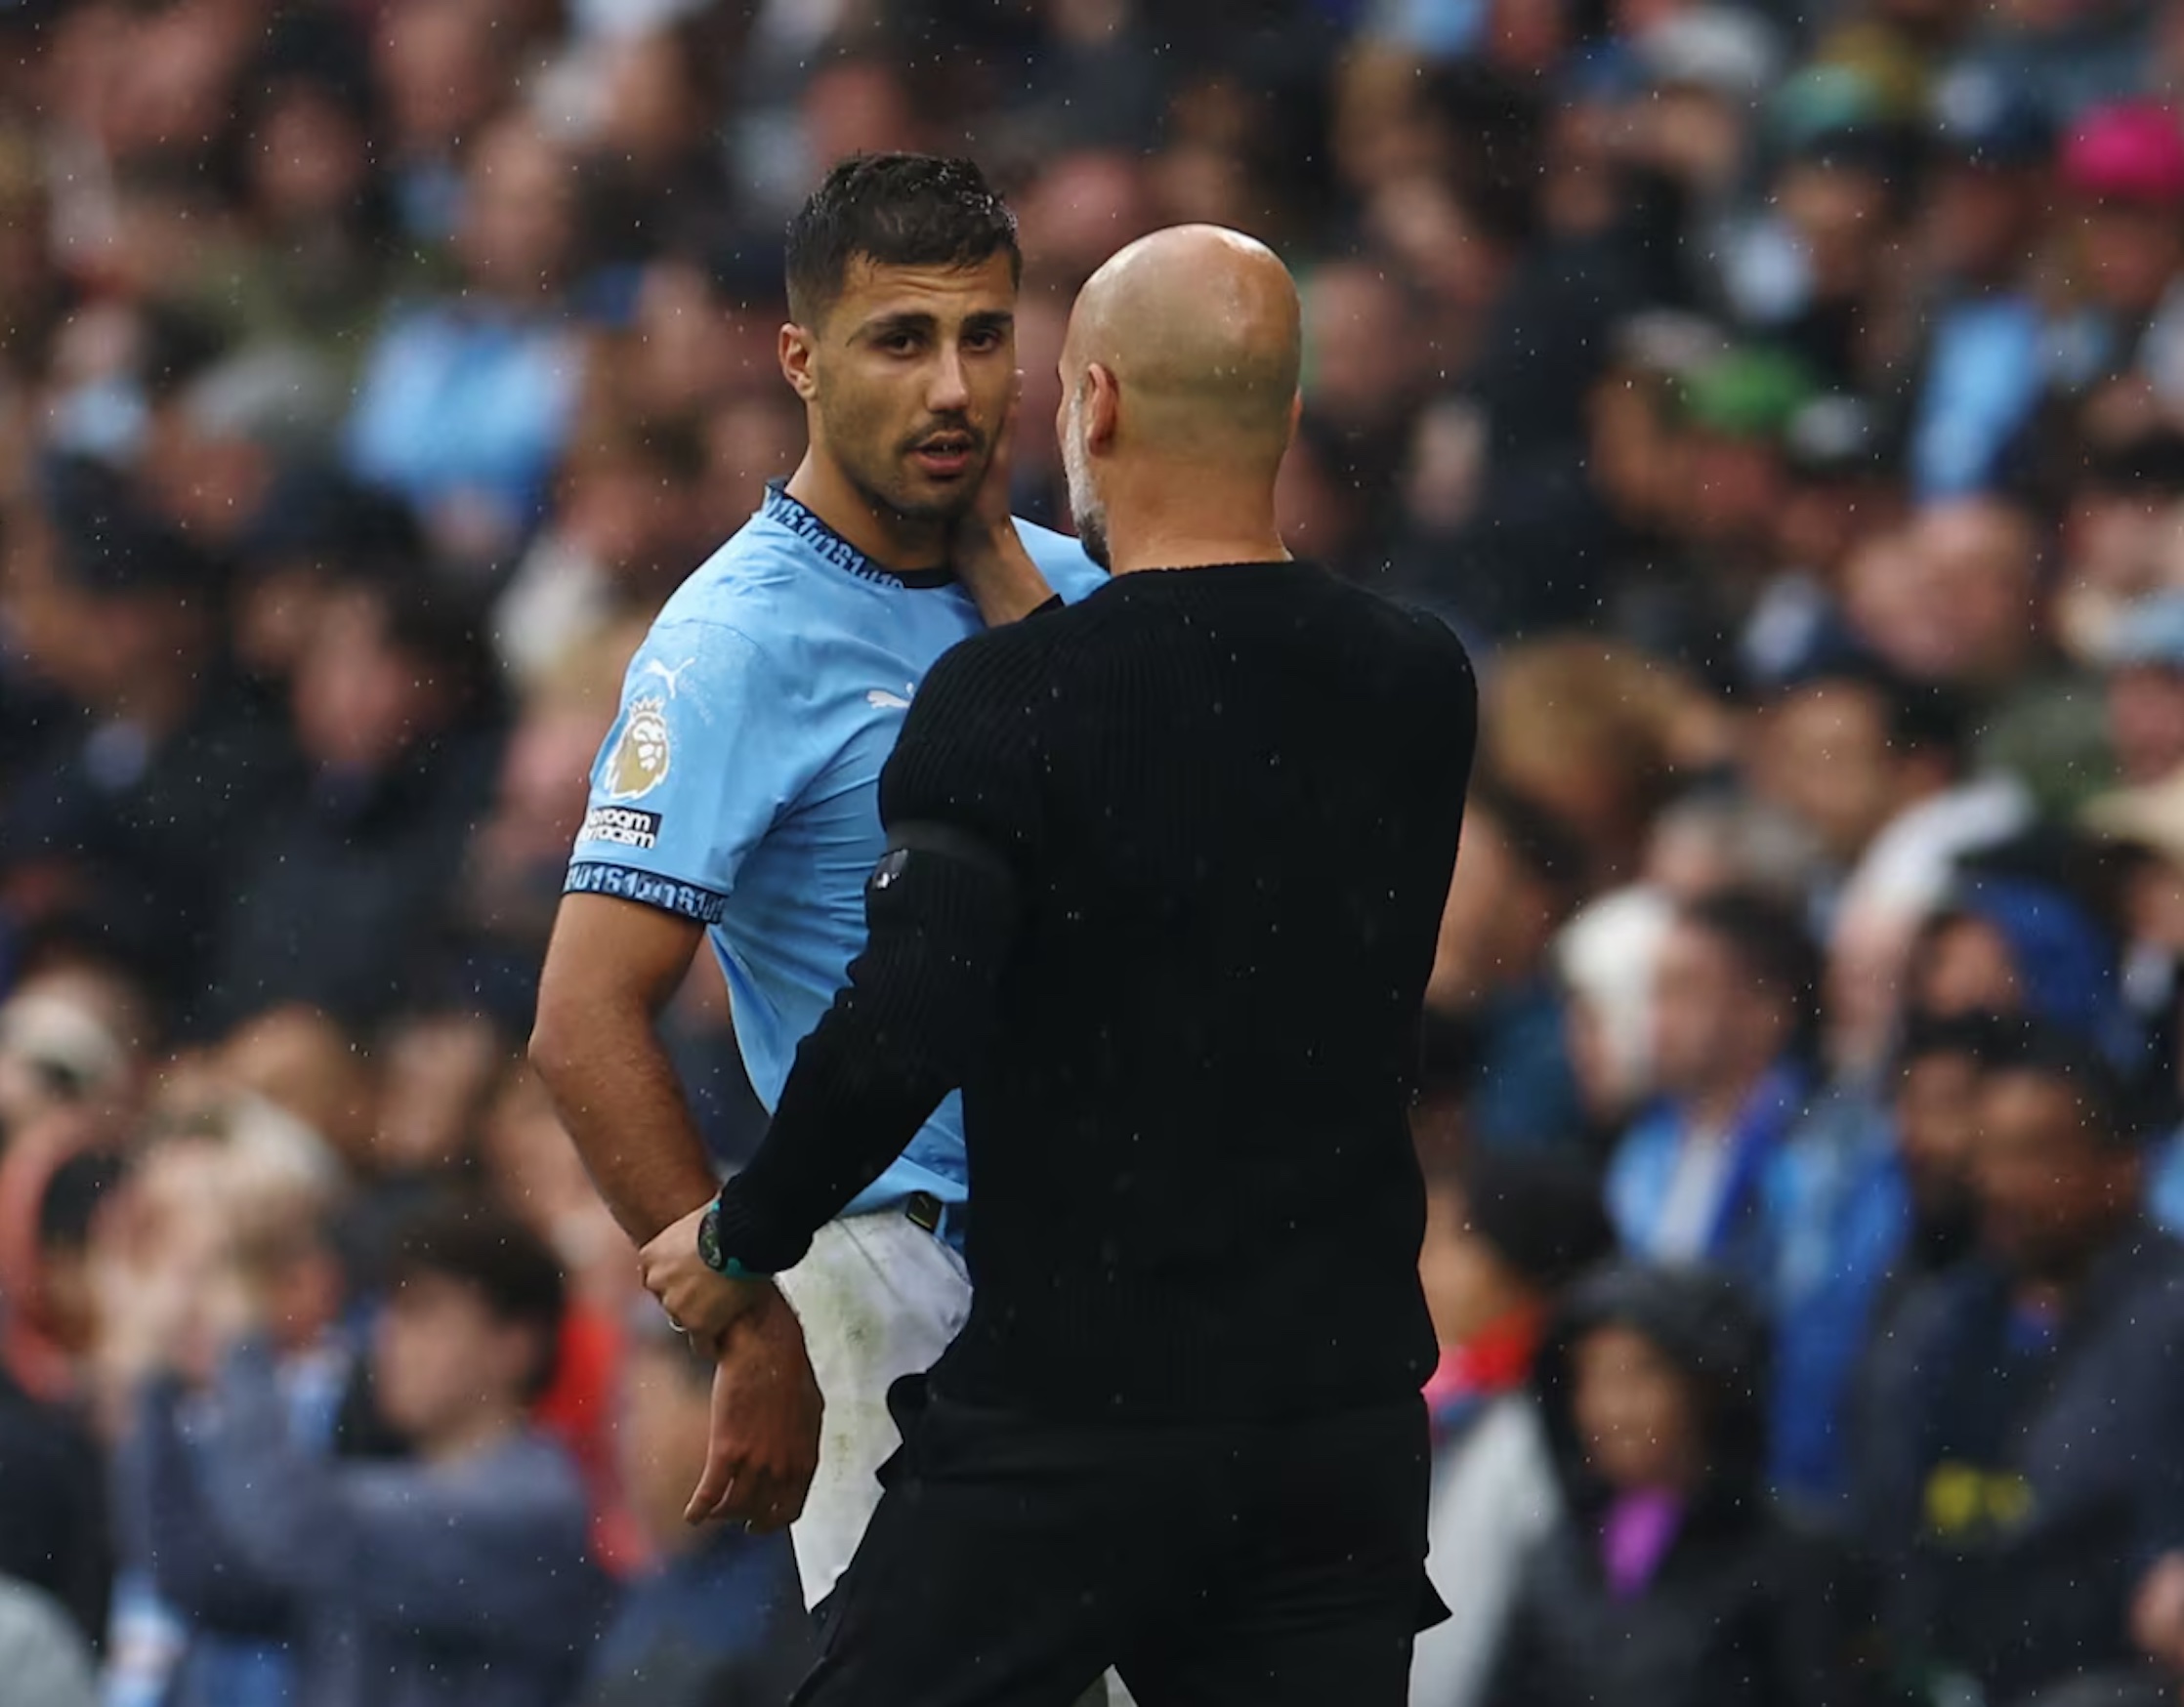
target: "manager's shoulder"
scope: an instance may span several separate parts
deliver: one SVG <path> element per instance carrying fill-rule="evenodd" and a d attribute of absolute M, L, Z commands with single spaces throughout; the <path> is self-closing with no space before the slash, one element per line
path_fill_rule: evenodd
<path fill-rule="evenodd" d="M 1434 613 L 1346 582 L 1335 582 L 1336 597 L 1345 602 L 1377 649 L 1420 685 L 1474 702 L 1477 695 L 1476 670 L 1467 646 L 1452 626 Z"/>

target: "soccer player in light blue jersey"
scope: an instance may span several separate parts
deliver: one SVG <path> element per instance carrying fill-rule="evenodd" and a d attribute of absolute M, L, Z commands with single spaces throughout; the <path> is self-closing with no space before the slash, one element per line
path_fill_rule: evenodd
<path fill-rule="evenodd" d="M 608 1204 L 640 1246 L 705 1206 L 718 1185 L 654 1025 L 705 941 L 727 974 L 738 1042 L 756 1091 L 772 1106 L 801 1040 L 826 1011 L 864 937 L 864 887 L 884 854 L 876 782 L 919 682 L 941 653 L 985 626 L 1089 590 L 1101 577 L 1073 541 L 1010 520 L 999 450 L 1016 385 L 1013 313 L 1021 264 L 1012 216 L 969 162 L 888 154 L 838 165 L 790 226 L 781 368 L 807 406 L 809 452 L 754 518 L 673 594 L 631 664 L 618 719 L 600 756 L 544 974 L 531 1054 Z M 776 1299 L 733 1332 L 753 1335 L 716 1385 L 716 1441 L 733 1433 L 740 1471 L 727 1511 L 764 1528 L 790 1520 L 807 1602 L 817 1604 L 848 1562 L 880 1493 L 874 1473 L 899 1442 L 885 1400 L 890 1383 L 934 1361 L 962 1321 L 970 1293 L 959 1250 L 965 1173 L 959 1108 L 951 1097 L 895 1166 L 823 1234 Z"/>

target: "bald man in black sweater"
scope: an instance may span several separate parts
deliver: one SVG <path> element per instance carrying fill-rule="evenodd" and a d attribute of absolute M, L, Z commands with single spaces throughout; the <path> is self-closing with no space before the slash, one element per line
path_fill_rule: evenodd
<path fill-rule="evenodd" d="M 1114 580 L 1074 608 L 1048 607 L 948 653 L 921 686 L 880 787 L 891 851 L 867 886 L 870 939 L 829 1014 L 803 1045 L 762 1150 L 711 1207 L 647 1247 L 646 1277 L 680 1322 L 713 1339 L 895 1155 L 950 1088 L 962 1086 L 972 1183 L 970 1319 L 928 1378 L 898 1391 L 905 1441 L 858 1559 L 825 1612 L 825 1656 L 796 1699 L 828 1707 L 1065 1707 L 1113 1664 L 1142 1704 L 1401 1703 L 1413 1633 L 1440 1612 L 1424 1577 L 1429 1445 L 1419 1392 L 1436 1351 L 1416 1273 L 1424 1202 L 1406 1121 L 1420 1018 L 1475 740 L 1475 681 L 1449 631 L 1288 558 L 1274 522 L 1273 484 L 1296 419 L 1299 341 L 1295 286 L 1271 251 L 1231 231 L 1181 227 L 1123 250 L 1084 289 L 1063 354 L 1063 437 L 1077 530 Z M 731 1336 L 703 1509 L 781 1521 L 802 1494 L 768 1443 L 764 1372 L 738 1373 Z"/>

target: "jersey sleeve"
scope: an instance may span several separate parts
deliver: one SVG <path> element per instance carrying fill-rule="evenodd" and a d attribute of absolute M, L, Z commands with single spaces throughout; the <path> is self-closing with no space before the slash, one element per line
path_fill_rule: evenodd
<path fill-rule="evenodd" d="M 1067 603 L 1073 604 L 1107 582 L 1110 576 L 1088 558 L 1076 539 L 1018 519 L 1016 523 L 1020 539 L 1050 587 Z"/>
<path fill-rule="evenodd" d="M 565 890 L 640 901 L 704 924 L 719 923 L 742 863 L 794 794 L 783 757 L 793 749 L 784 724 L 788 703 L 759 648 L 739 631 L 717 624 L 684 622 L 655 627 L 631 661 L 616 719 L 593 767 L 586 816 L 575 843 Z"/>

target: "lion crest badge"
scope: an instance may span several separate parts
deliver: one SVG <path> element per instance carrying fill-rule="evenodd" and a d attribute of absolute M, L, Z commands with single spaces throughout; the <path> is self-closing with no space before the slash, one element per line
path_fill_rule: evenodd
<path fill-rule="evenodd" d="M 616 801 L 635 800 L 651 793 L 668 776 L 671 761 L 671 744 L 663 698 L 646 697 L 632 701 L 608 766 L 607 794 Z"/>

